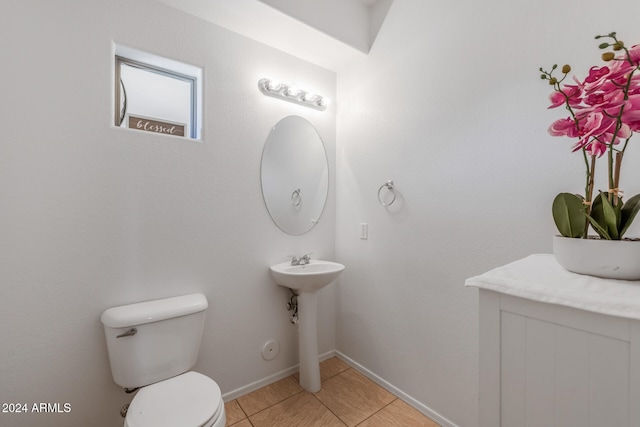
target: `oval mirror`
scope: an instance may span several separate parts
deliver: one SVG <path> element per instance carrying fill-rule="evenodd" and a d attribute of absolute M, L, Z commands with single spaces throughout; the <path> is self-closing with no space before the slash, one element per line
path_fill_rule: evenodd
<path fill-rule="evenodd" d="M 300 116 L 289 116 L 279 121 L 272 129 L 264 145 L 261 164 L 261 178 L 262 192 L 266 207 L 274 223 L 285 232 L 292 235 L 302 235 L 312 229 L 322 214 L 326 201 L 328 189 L 328 163 L 323 143 L 317 131 L 310 122 Z"/>

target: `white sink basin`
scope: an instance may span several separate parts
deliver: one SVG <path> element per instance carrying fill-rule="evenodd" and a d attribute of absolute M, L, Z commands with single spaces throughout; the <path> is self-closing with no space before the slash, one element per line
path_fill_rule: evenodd
<path fill-rule="evenodd" d="M 293 265 L 289 262 L 281 263 L 270 267 L 270 271 L 273 278 L 277 284 L 300 292 L 314 292 L 326 286 L 335 280 L 346 267 L 340 263 L 318 260 L 311 260 L 309 264 L 303 265 Z"/>

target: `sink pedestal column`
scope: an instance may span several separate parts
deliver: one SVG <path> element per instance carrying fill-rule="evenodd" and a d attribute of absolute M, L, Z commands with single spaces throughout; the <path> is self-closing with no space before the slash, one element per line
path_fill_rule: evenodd
<path fill-rule="evenodd" d="M 317 292 L 300 292 L 297 298 L 298 302 L 298 324 L 299 346 L 299 382 L 301 387 L 310 392 L 314 393 L 320 391 L 321 384 L 318 353 L 317 330 Z"/>

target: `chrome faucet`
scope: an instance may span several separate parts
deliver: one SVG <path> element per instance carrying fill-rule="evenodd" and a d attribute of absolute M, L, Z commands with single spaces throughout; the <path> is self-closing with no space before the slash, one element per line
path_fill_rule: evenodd
<path fill-rule="evenodd" d="M 291 265 L 294 266 L 302 265 L 306 265 L 310 263 L 310 258 L 311 254 L 310 253 L 304 255 L 300 257 L 293 256 L 291 260 Z"/>

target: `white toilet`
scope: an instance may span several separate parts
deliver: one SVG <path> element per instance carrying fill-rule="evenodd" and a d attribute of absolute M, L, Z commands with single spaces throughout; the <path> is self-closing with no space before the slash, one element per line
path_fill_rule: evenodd
<path fill-rule="evenodd" d="M 204 326 L 205 312 L 208 306 L 206 298 L 202 293 L 182 296 L 127 305 L 108 309 L 100 317 L 104 326 L 112 374 L 115 382 L 126 389 L 141 388 L 134 397 L 128 409 L 124 427 L 224 427 L 226 422 L 224 407 L 219 386 L 208 377 L 190 370 L 196 363 Z"/>

